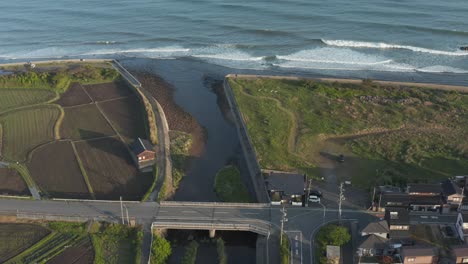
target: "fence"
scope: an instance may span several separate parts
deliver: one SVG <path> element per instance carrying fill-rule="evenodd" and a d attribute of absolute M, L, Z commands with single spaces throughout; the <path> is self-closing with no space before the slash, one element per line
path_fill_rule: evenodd
<path fill-rule="evenodd" d="M 245 231 L 249 231 L 260 234 L 265 235 L 269 234 L 270 232 L 269 228 L 264 228 L 254 225 L 246 223 L 205 223 L 183 222 L 163 222 L 157 221 L 152 223 L 152 228 L 180 229 L 201 230 L 209 230 L 213 229 L 218 230 L 222 230 Z"/>
<path fill-rule="evenodd" d="M 269 208 L 271 204 L 267 203 L 236 203 L 214 202 L 185 202 L 165 201 L 161 201 L 160 204 L 162 206 L 170 206 L 175 207 L 179 206 L 181 207 L 185 206 L 190 207 L 194 206 L 199 207 L 233 207 L 254 208 Z"/>

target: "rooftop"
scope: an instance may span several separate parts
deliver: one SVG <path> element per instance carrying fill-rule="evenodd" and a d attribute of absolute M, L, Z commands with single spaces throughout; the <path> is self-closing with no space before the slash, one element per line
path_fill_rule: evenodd
<path fill-rule="evenodd" d="M 413 183 L 415 184 L 408 184 L 407 191 L 408 189 L 408 193 L 432 193 L 437 194 L 441 193 L 441 184 L 437 183 L 438 184 L 417 183 Z"/>
<path fill-rule="evenodd" d="M 153 145 L 147 140 L 145 139 L 137 138 L 131 145 L 130 147 L 134 154 L 138 155 L 139 154 L 145 151 L 154 151 Z"/>
<path fill-rule="evenodd" d="M 304 194 L 305 175 L 300 174 L 284 173 L 277 173 L 271 172 L 265 179 L 268 190 L 283 191 L 285 195 Z"/>
<path fill-rule="evenodd" d="M 358 247 L 358 248 L 367 249 L 385 249 L 387 246 L 388 239 L 375 235 L 370 235 L 366 237 L 365 238 L 362 242 Z"/>
<path fill-rule="evenodd" d="M 406 193 L 384 193 L 382 196 L 381 203 L 380 201 L 381 206 L 385 207 L 389 205 L 391 206 L 394 205 L 408 206 L 409 204 L 409 195 Z"/>
<path fill-rule="evenodd" d="M 409 212 L 407 209 L 395 207 L 386 207 L 385 212 L 385 219 L 388 223 L 390 225 L 409 225 L 410 221 Z"/>
<path fill-rule="evenodd" d="M 436 248 L 430 247 L 402 247 L 402 250 L 401 255 L 404 257 L 409 257 L 428 256 L 435 256 L 437 255 Z"/>
<path fill-rule="evenodd" d="M 442 191 L 445 196 L 447 196 L 455 194 L 462 194 L 462 190 L 457 185 L 454 181 L 447 179 L 442 182 Z"/>
<path fill-rule="evenodd" d="M 453 246 L 452 248 L 455 256 L 458 257 L 468 257 L 468 246 L 466 245 L 463 245 L 459 246 Z"/>
<path fill-rule="evenodd" d="M 387 233 L 390 231 L 388 225 L 387 221 L 380 221 L 378 222 L 373 222 L 368 224 L 361 232 L 368 233 Z"/>

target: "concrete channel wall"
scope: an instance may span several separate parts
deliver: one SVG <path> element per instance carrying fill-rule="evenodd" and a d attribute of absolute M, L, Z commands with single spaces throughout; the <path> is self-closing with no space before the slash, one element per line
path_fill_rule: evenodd
<path fill-rule="evenodd" d="M 235 99 L 234 95 L 230 86 L 229 85 L 228 80 L 229 74 L 225 79 L 223 85 L 226 98 L 233 116 L 234 122 L 236 126 L 239 138 L 247 164 L 248 169 L 250 174 L 258 202 L 263 203 L 269 203 L 270 199 L 268 195 L 266 186 L 262 175 L 261 168 L 258 162 L 255 150 L 249 135 L 245 124 Z"/>

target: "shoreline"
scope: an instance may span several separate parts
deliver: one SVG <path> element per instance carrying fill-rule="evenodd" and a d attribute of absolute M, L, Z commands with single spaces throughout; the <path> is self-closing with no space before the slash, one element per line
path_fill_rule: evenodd
<path fill-rule="evenodd" d="M 236 78 L 253 79 L 260 78 L 273 79 L 296 80 L 309 80 L 327 82 L 351 83 L 356 84 L 362 83 L 363 79 L 339 78 L 324 78 L 302 77 L 298 76 L 276 75 L 262 75 L 240 74 L 228 74 L 225 78 Z M 407 82 L 391 81 L 377 80 L 371 79 L 372 82 L 377 83 L 384 85 L 395 86 L 408 86 L 420 88 L 425 88 L 438 90 L 451 91 L 456 91 L 464 93 L 468 93 L 468 86 L 464 86 L 450 85 L 431 83 L 413 82 Z"/>

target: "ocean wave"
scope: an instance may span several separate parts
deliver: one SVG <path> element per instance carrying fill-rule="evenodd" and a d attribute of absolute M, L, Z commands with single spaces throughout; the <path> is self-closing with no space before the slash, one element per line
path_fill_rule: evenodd
<path fill-rule="evenodd" d="M 137 53 L 141 54 L 160 53 L 175 53 L 179 52 L 181 53 L 190 51 L 191 50 L 187 48 L 175 47 L 163 47 L 159 48 L 148 48 L 126 49 L 111 49 L 97 50 L 84 53 L 80 54 L 83 55 L 103 55 L 122 54 Z"/>
<path fill-rule="evenodd" d="M 415 70 L 419 72 L 434 73 L 451 73 L 464 74 L 468 73 L 468 70 L 447 66 L 438 65 L 434 65 L 435 66 L 421 67 L 423 68 L 418 68 Z"/>
<path fill-rule="evenodd" d="M 218 60 L 239 61 L 261 61 L 265 58 L 263 57 L 253 57 L 245 53 L 228 53 L 224 54 L 220 53 L 221 54 L 197 54 L 191 55 L 191 57 L 200 58 L 214 59 Z"/>
<path fill-rule="evenodd" d="M 428 53 L 433 54 L 439 55 L 454 56 L 468 56 L 468 52 L 458 51 L 447 51 L 437 50 L 425 48 L 406 45 L 388 44 L 389 43 L 377 42 L 351 41 L 347 40 L 328 40 L 322 39 L 323 43 L 329 46 L 343 47 L 356 48 L 362 48 L 385 49 L 401 49 L 410 50 L 416 52 Z"/>

